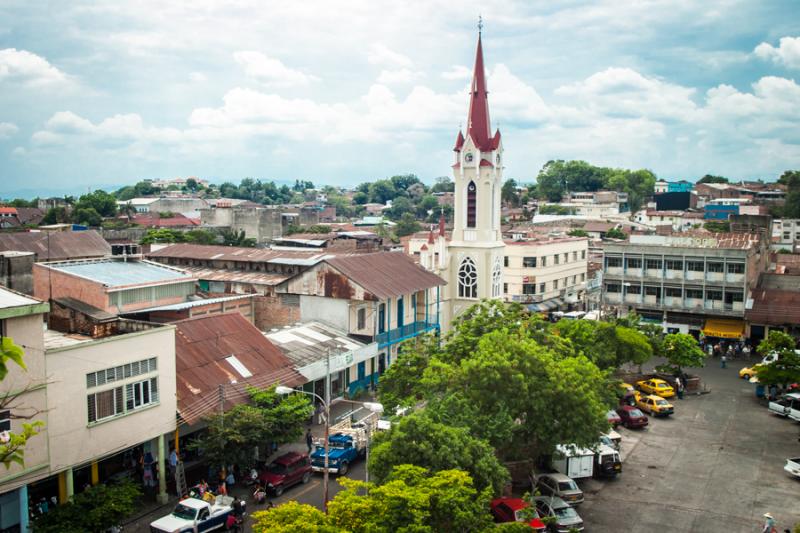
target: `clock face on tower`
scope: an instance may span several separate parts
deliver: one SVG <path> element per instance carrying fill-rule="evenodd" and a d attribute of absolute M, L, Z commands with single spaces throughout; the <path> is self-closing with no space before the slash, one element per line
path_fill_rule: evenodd
<path fill-rule="evenodd" d="M 473 154 L 471 153 L 467 153 L 465 156 L 465 161 L 468 162 L 472 162 L 473 160 Z"/>
<path fill-rule="evenodd" d="M 501 158 L 500 154 L 497 154 L 496 159 L 497 164 L 499 165 L 501 160 Z"/>

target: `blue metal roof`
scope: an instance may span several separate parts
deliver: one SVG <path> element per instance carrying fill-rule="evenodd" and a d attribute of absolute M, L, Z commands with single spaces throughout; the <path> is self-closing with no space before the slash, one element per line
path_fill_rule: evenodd
<path fill-rule="evenodd" d="M 173 280 L 189 280 L 193 278 L 183 271 L 147 261 L 96 260 L 67 263 L 52 263 L 47 266 L 56 270 L 82 277 L 102 284 L 109 287 L 156 283 Z"/>

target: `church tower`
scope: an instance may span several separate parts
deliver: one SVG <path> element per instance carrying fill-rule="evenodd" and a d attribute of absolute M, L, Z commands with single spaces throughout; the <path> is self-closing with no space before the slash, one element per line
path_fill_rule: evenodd
<path fill-rule="evenodd" d="M 453 170 L 455 183 L 454 226 L 448 249 L 448 316 L 443 317 L 447 328 L 453 318 L 481 299 L 502 298 L 503 294 L 502 278 L 504 254 L 504 245 L 501 234 L 500 221 L 503 156 L 503 149 L 499 130 L 492 135 L 480 29 L 479 24 L 479 35 L 471 88 L 466 133 L 459 131 L 454 149 L 454 161 Z"/>

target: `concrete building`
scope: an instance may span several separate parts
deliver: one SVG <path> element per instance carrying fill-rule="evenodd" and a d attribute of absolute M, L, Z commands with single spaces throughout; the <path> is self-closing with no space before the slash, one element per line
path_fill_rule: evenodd
<path fill-rule="evenodd" d="M 772 240 L 773 248 L 789 250 L 793 252 L 800 248 L 800 219 L 774 219 L 772 229 Z"/>
<path fill-rule="evenodd" d="M 96 230 L 89 230 L 85 231 L 38 231 L 7 233 L 0 234 L 0 252 L 12 251 L 23 252 L 29 252 L 35 254 L 35 261 L 57 261 L 77 259 L 100 258 L 111 255 L 111 247 Z"/>
<path fill-rule="evenodd" d="M 126 313 L 162 305 L 182 303 L 195 292 L 196 278 L 181 270 L 149 261 L 112 257 L 114 258 L 34 264 L 34 294 L 39 298 L 45 300 L 68 297 L 81 301 L 112 314 Z"/>
<path fill-rule="evenodd" d="M 631 235 L 630 241 L 609 243 L 604 246 L 605 254 L 603 276 L 604 281 L 602 301 L 604 306 L 615 308 L 624 312 L 634 310 L 642 316 L 662 323 L 666 329 L 698 334 L 703 329 L 709 336 L 714 336 L 716 320 L 723 319 L 732 336 L 741 336 L 747 333 L 744 322 L 745 304 L 757 282 L 759 274 L 765 270 L 768 262 L 766 239 L 759 233 L 738 233 L 716 234 L 698 232 L 670 235 Z"/>
<path fill-rule="evenodd" d="M 567 310 L 582 303 L 586 281 L 588 260 L 588 239 L 579 237 L 561 237 L 524 240 L 506 240 L 503 275 L 503 296 L 506 301 L 524 303 L 532 311 L 538 312 L 560 310 Z"/>
<path fill-rule="evenodd" d="M 4 251 L 0 253 L 0 284 L 15 291 L 30 295 L 33 295 L 33 265 L 35 261 L 35 254 L 31 252 Z"/>
<path fill-rule="evenodd" d="M 125 201 L 117 201 L 118 207 L 122 210 L 128 205 L 132 206 L 137 213 L 159 213 L 163 212 L 182 213 L 191 213 L 208 207 L 208 203 L 205 199 L 188 196 L 176 197 L 168 196 L 163 196 L 159 197 L 153 197 L 135 198 Z"/>

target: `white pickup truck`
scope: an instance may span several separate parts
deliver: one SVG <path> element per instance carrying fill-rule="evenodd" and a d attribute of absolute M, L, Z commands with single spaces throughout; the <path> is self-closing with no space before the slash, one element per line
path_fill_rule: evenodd
<path fill-rule="evenodd" d="M 790 474 L 800 479 L 800 457 L 796 457 L 798 458 L 793 458 L 787 459 L 787 462 L 783 469 Z"/>
<path fill-rule="evenodd" d="M 781 416 L 787 417 L 800 422 L 800 393 L 789 393 L 774 401 L 769 402 L 769 410 Z"/>
<path fill-rule="evenodd" d="M 211 503 L 195 498 L 187 498 L 179 502 L 171 514 L 150 523 L 150 533 L 201 533 L 226 528 L 227 517 L 233 512 L 232 503 L 234 498 L 220 495 Z"/>

